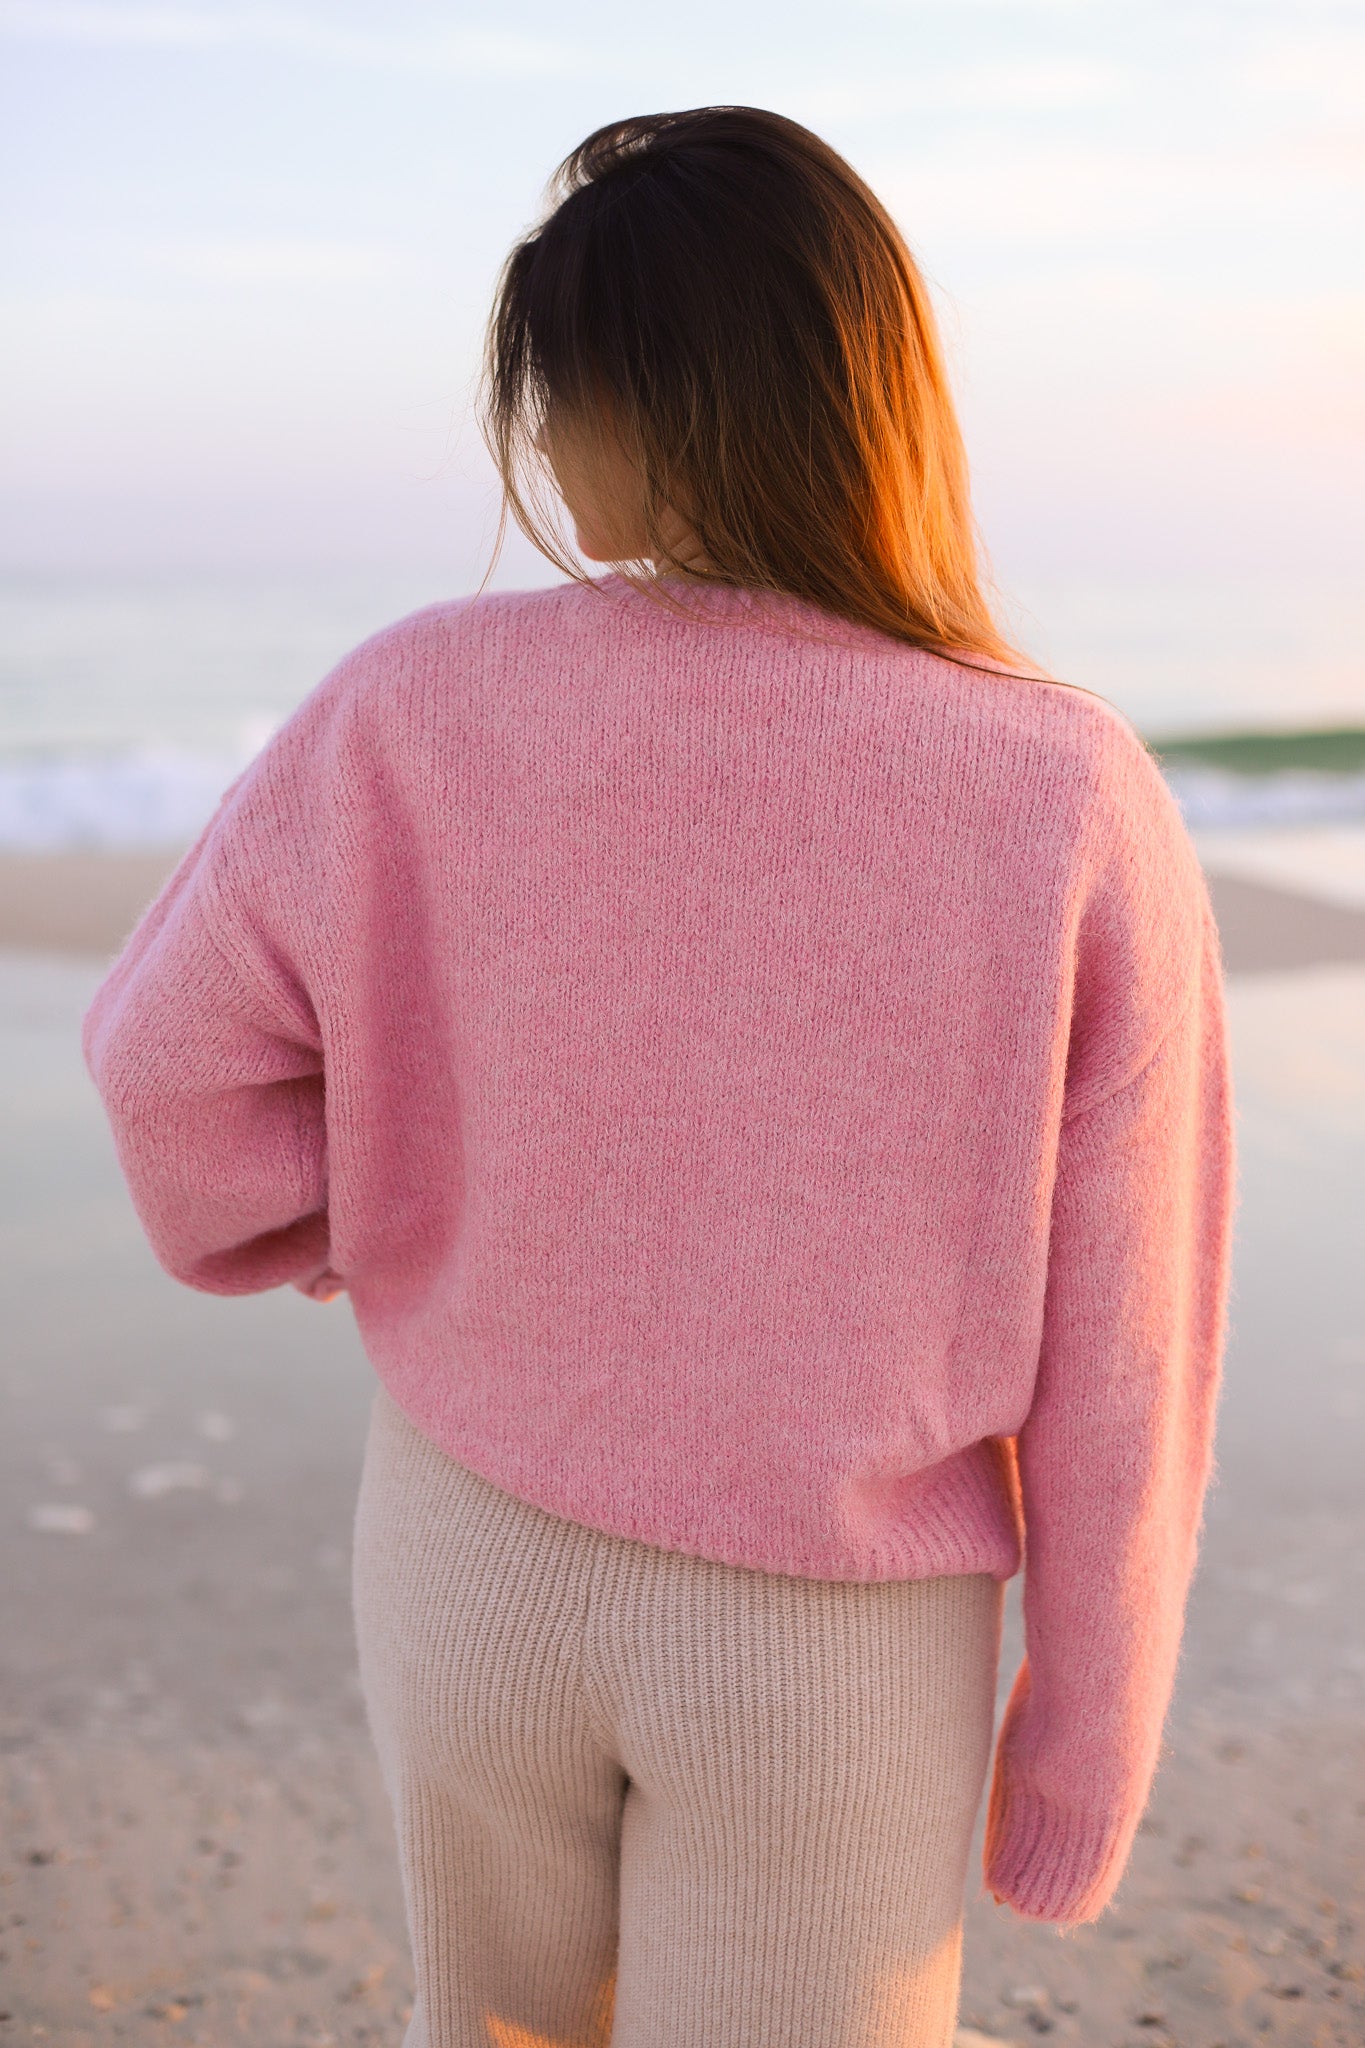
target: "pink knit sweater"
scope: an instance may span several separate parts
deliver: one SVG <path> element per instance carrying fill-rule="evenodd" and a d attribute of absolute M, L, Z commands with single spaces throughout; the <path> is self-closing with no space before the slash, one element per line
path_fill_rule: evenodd
<path fill-rule="evenodd" d="M 1026 1651 L 999 1734 L 988 1811 L 985 1882 L 1024 1915 L 1068 1924 L 1095 1918 L 1118 1886 L 1156 1768 L 1209 1476 L 1227 1294 L 1235 1158 L 1219 943 L 1200 866 L 1165 781 L 1131 725 L 1103 699 L 1049 680 L 935 658 L 785 600 L 709 590 L 681 617 L 614 579 L 434 605 L 375 635 L 324 679 L 233 786 L 112 967 L 85 1019 L 84 1047 L 143 1226 L 165 1270 L 196 1289 L 237 1295 L 290 1283 L 321 1301 L 346 1288 L 369 1358 L 401 1408 L 444 1450 L 509 1492 L 566 1518 L 667 1548 L 802 1577 L 874 1580 L 1025 1568 Z"/>

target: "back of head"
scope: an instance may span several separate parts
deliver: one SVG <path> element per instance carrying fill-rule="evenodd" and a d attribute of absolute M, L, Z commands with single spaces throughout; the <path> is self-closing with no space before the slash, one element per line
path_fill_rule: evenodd
<path fill-rule="evenodd" d="M 650 557 L 669 574 L 668 513 L 681 514 L 701 546 L 705 579 L 789 594 L 913 644 L 1016 664 L 1021 658 L 999 632 L 983 594 L 964 452 L 926 285 L 894 221 L 850 166 L 812 132 L 770 111 L 724 106 L 622 119 L 592 133 L 560 166 L 550 215 L 515 246 L 505 265 L 489 326 L 485 426 L 514 516 L 542 551 L 570 574 L 580 574 L 544 514 L 543 432 L 554 419 L 607 422 L 641 479 Z"/>

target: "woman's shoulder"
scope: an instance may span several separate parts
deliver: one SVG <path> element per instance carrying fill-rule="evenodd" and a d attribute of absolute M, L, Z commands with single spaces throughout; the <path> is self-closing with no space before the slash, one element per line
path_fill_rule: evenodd
<path fill-rule="evenodd" d="M 970 661 L 970 667 L 937 655 L 919 657 L 911 700 L 930 684 L 942 761 L 1001 809 L 1030 818 L 1037 826 L 1036 851 L 1064 863 L 1082 890 L 1106 871 L 1144 872 L 1155 885 L 1194 904 L 1203 899 L 1202 870 L 1185 819 L 1157 755 L 1127 713 L 1099 693 L 1051 674 Z"/>
<path fill-rule="evenodd" d="M 996 744 L 1009 759 L 1009 774 L 1069 789 L 1091 809 L 1144 811 L 1167 826 L 1181 816 L 1157 756 L 1130 716 L 1111 700 L 1085 686 L 1042 670 L 986 662 L 971 654 L 962 661 L 927 655 L 942 694 L 958 703 L 961 719 L 974 727 L 984 749 Z"/>
<path fill-rule="evenodd" d="M 1022 660 L 1017 665 L 969 651 L 946 653 L 906 647 L 903 651 L 906 662 L 918 670 L 920 680 L 931 676 L 940 698 L 958 706 L 962 719 L 1030 745 L 1049 758 L 1058 758 L 1098 776 L 1117 774 L 1141 760 L 1155 765 L 1149 748 L 1131 719 L 1114 702 L 1083 684 Z"/>
<path fill-rule="evenodd" d="M 304 756 L 348 739 L 382 746 L 386 739 L 404 739 L 437 703 L 448 718 L 462 701 L 499 688 L 511 670 L 529 666 L 557 640 L 572 632 L 583 611 L 582 594 L 573 586 L 517 591 L 484 592 L 430 602 L 382 626 L 346 651 L 309 691 L 273 737 L 266 754 Z"/>
<path fill-rule="evenodd" d="M 567 584 L 526 590 L 488 591 L 433 601 L 380 628 L 350 651 L 339 666 L 356 682 L 382 678 L 429 662 L 469 656 L 483 649 L 493 655 L 514 655 L 527 641 L 557 633 L 576 622 L 585 607 L 582 586 Z"/>
<path fill-rule="evenodd" d="M 1181 809 L 1160 764 L 1160 759 L 1131 718 L 1106 698 L 1080 688 L 1058 686 L 1047 692 L 1042 711 L 1047 730 L 1056 734 L 1056 746 L 1085 792 L 1089 812 L 1101 837 L 1122 827 L 1124 835 L 1146 840 L 1188 865 L 1194 857 Z"/>

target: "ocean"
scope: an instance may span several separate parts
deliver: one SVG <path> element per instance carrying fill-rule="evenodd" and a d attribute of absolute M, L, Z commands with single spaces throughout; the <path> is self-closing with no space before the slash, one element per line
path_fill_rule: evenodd
<path fill-rule="evenodd" d="M 460 594 L 428 567 L 230 575 L 10 576 L 0 580 L 0 849 L 171 847 L 192 838 L 224 788 L 339 657 L 376 629 L 421 605 Z M 1124 711 L 1153 743 L 1182 742 L 1162 763 L 1192 827 L 1231 827 L 1365 819 L 1365 753 L 1349 744 L 1305 754 L 1282 736 L 1314 728 L 1365 728 L 1364 599 L 1341 579 L 1272 587 L 1267 580 L 1191 578 L 1128 581 L 1056 578 L 1014 586 L 1004 606 L 1007 623 L 1031 655 L 1065 679 L 1099 691 Z M 1279 734 L 1260 750 L 1198 745 L 1203 736 Z"/>

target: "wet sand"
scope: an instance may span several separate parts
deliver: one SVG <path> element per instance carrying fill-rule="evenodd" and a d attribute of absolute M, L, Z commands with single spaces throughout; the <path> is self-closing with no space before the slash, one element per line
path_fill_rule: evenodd
<path fill-rule="evenodd" d="M 0 946 L 96 956 L 112 955 L 174 867 L 178 854 L 171 852 L 121 852 L 0 853 Z"/>
<path fill-rule="evenodd" d="M 0 1318 L 6 1331 L 0 1445 L 10 1566 L 0 1596 L 0 2042 L 268 2044 L 399 2044 L 411 1988 L 392 1835 L 355 1680 L 348 1583 L 349 1528 L 373 1378 L 343 1300 L 322 1308 L 291 1292 L 223 1302 L 175 1286 L 154 1266 L 123 1192 L 100 1110 L 80 1065 L 75 1026 L 106 959 L 167 867 L 110 866 L 97 886 L 75 855 L 0 863 L 0 1081 Z M 1229 966 L 1243 1173 L 1233 1317 L 1214 1487 L 1163 1764 L 1126 1881 L 1103 1919 L 1071 1936 L 1021 1921 L 970 1886 L 962 2023 L 991 2039 L 1100 2048 L 1249 2048 L 1262 2042 L 1357 2048 L 1365 2037 L 1365 1491 L 1365 1263 L 1359 1259 L 1365 1158 L 1365 914 L 1214 877 Z M 1019 1659 L 1018 1580 L 1011 1586 L 1001 1700 Z"/>

